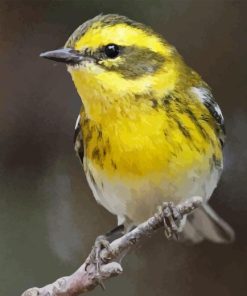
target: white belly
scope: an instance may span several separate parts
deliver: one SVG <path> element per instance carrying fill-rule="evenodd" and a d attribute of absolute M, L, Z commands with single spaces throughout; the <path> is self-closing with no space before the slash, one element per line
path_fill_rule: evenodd
<path fill-rule="evenodd" d="M 159 180 L 163 180 L 159 183 L 155 182 L 150 182 L 150 178 L 148 176 L 138 181 L 134 180 L 126 182 L 116 177 L 110 178 L 104 174 L 104 172 L 97 169 L 88 161 L 84 157 L 84 167 L 87 179 L 90 187 L 96 200 L 110 212 L 118 216 L 118 223 L 126 223 L 136 225 L 144 221 L 154 214 L 160 204 L 161 206 L 164 201 L 172 201 L 176 204 L 192 196 L 201 196 L 205 201 L 209 199 L 218 182 L 221 172 L 218 168 L 214 168 L 211 172 L 202 172 L 199 170 L 190 171 L 181 180 L 177 179 L 172 182 L 167 180 L 164 174 L 163 178 L 159 175 Z"/>

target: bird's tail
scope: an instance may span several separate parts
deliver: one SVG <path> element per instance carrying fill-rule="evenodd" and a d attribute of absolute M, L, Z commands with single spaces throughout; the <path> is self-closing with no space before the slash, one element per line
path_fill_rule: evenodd
<path fill-rule="evenodd" d="M 190 215 L 188 215 L 187 220 L 183 229 L 182 235 L 182 239 L 191 241 L 195 243 L 198 243 L 205 239 L 209 240 L 216 243 L 230 243 L 234 241 L 235 235 L 234 231 L 228 223 L 227 223 L 220 217 L 217 214 L 208 204 L 204 204 Z"/>

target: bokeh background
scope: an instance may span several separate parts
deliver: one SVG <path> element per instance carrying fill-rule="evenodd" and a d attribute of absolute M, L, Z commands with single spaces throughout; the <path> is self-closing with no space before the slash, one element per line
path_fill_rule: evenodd
<path fill-rule="evenodd" d="M 96 236 L 112 228 L 116 223 L 115 218 L 95 202 L 87 185 L 79 163 L 74 153 L 72 142 L 74 126 L 81 102 L 64 67 L 38 58 L 40 52 L 62 46 L 71 32 L 81 23 L 100 13 L 120 13 L 150 25 L 176 46 L 189 65 L 196 69 L 211 86 L 225 116 L 228 136 L 225 152 L 225 172 L 210 204 L 236 229 L 237 239 L 234 244 L 225 246 L 207 242 L 194 246 L 167 241 L 161 231 L 125 259 L 123 266 L 125 271 L 123 275 L 106 282 L 107 290 L 104 295 L 154 295 L 186 296 L 231 295 L 247 295 L 247 201 L 246 178 L 247 154 L 247 91 L 246 84 L 247 70 L 246 53 L 247 1 L 199 0 L 142 0 L 118 1 L 106 0 L 48 1 L 0 0 L 0 295 L 20 295 L 23 290 L 33 286 L 41 286 L 54 280 L 58 277 L 72 273 L 80 264 L 88 253 Z M 101 288 L 97 288 L 90 295 L 103 295 Z"/>

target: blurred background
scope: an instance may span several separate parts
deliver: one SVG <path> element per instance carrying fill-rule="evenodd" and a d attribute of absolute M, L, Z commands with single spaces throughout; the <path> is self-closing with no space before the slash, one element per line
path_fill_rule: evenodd
<path fill-rule="evenodd" d="M 246 277 L 247 273 L 247 202 L 246 177 L 247 155 L 247 90 L 246 86 L 247 68 L 246 53 L 247 1 L 199 0 L 134 0 L 118 1 L 106 0 L 48 1 L 0 0 L 0 267 L 0 295 L 20 295 L 23 290 L 33 286 L 41 286 L 74 271 L 88 254 L 95 237 L 112 228 L 116 222 L 114 217 L 96 203 L 89 189 L 72 145 L 74 125 L 81 103 L 65 67 L 38 58 L 40 52 L 61 47 L 68 37 L 79 24 L 100 13 L 118 13 L 148 24 L 174 44 L 190 66 L 197 70 L 211 86 L 225 116 L 228 137 L 225 152 L 225 170 L 219 186 L 210 204 L 236 229 L 237 239 L 233 245 L 217 245 L 207 242 L 194 246 L 167 241 L 161 231 L 124 259 L 124 275 L 106 282 L 107 290 L 104 295 L 154 295 L 184 296 L 233 295 L 246 295 L 247 285 Z M 103 295 L 101 288 L 96 288 L 90 295 Z"/>

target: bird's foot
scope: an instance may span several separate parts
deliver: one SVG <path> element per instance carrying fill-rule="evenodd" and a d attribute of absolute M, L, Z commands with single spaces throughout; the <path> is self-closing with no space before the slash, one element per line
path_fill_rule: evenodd
<path fill-rule="evenodd" d="M 175 206 L 173 202 L 165 202 L 162 204 L 163 205 L 158 207 L 158 211 L 159 213 L 157 215 L 161 216 L 164 222 L 165 234 L 168 240 L 169 239 L 176 238 L 178 241 L 178 235 L 182 219 L 183 218 L 178 208 L 178 207 Z"/>
<path fill-rule="evenodd" d="M 101 265 L 104 264 L 103 260 L 101 259 L 100 254 L 103 249 L 105 249 L 109 252 L 111 252 L 111 249 L 110 244 L 107 238 L 107 236 L 103 235 L 101 235 L 96 238 L 96 239 L 93 247 L 90 254 L 85 263 L 85 269 L 86 271 L 89 265 L 93 265 L 95 268 L 95 277 L 102 288 L 105 289 L 101 274 Z"/>

